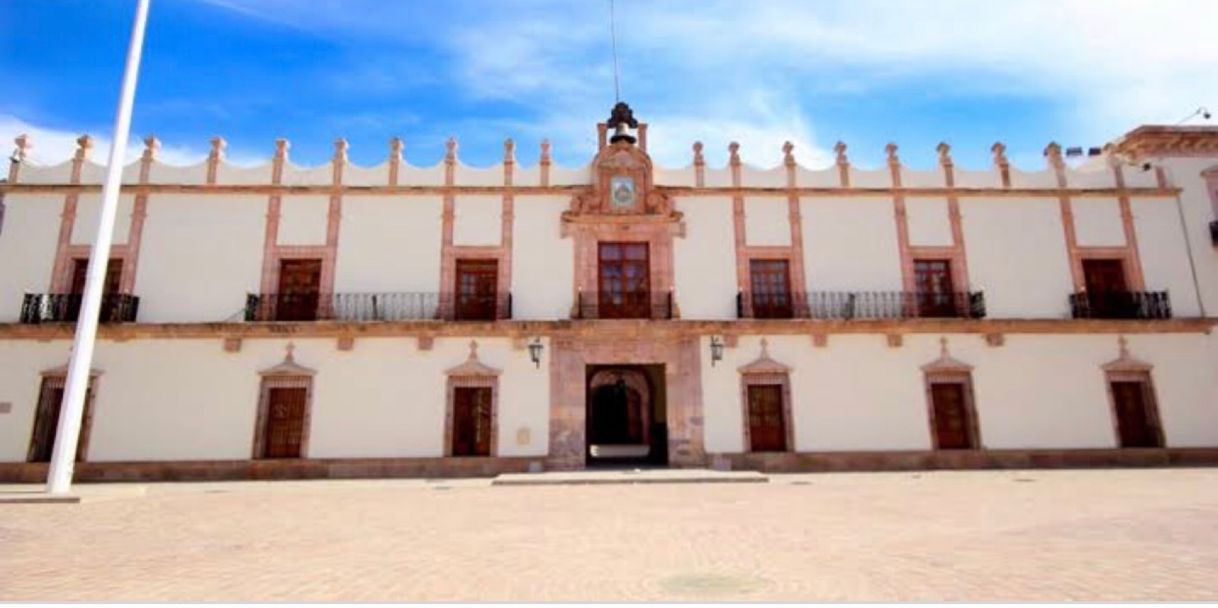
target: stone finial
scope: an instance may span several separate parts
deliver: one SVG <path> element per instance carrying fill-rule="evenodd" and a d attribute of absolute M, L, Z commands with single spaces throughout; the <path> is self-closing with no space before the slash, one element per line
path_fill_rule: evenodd
<path fill-rule="evenodd" d="M 887 160 L 890 165 L 900 165 L 900 160 L 898 154 L 898 145 L 894 143 L 888 143 L 885 147 L 887 155 Z"/>
<path fill-rule="evenodd" d="M 293 342 L 288 342 L 285 348 L 285 357 L 284 362 L 290 364 L 295 363 L 294 358 L 294 351 L 296 347 Z"/>
<path fill-rule="evenodd" d="M 84 160 L 89 158 L 94 144 L 93 138 L 89 135 L 86 134 L 81 136 L 76 140 L 77 144 L 75 155 L 76 160 Z"/>
<path fill-rule="evenodd" d="M 349 145 L 346 139 L 340 138 L 335 140 L 334 145 L 335 152 L 333 159 L 336 162 L 343 163 L 347 162 L 347 156 Z"/>
<path fill-rule="evenodd" d="M 692 149 L 694 156 L 694 165 L 704 165 L 705 162 L 703 154 L 703 142 L 697 141 L 693 143 Z"/>
<path fill-rule="evenodd" d="M 278 160 L 286 160 L 288 155 L 288 151 L 290 147 L 290 141 L 284 138 L 279 138 L 275 140 L 276 147 L 275 158 Z"/>
<path fill-rule="evenodd" d="M 840 165 L 844 165 L 848 164 L 847 149 L 847 144 L 841 141 L 837 141 L 833 148 L 836 155 L 836 163 Z"/>
<path fill-rule="evenodd" d="M 449 137 L 446 141 L 446 148 L 445 163 L 456 163 L 457 145 L 457 141 L 455 137 Z"/>
<path fill-rule="evenodd" d="M 735 165 L 739 165 L 741 161 L 740 162 L 739 152 L 740 144 L 737 142 L 731 142 L 728 147 L 728 149 L 730 156 L 730 164 Z"/>
<path fill-rule="evenodd" d="M 504 163 L 506 164 L 515 162 L 514 154 L 515 150 L 515 143 L 510 137 L 504 141 Z"/>
<path fill-rule="evenodd" d="M 227 146 L 226 140 L 221 137 L 217 136 L 210 139 L 211 146 L 209 154 L 209 159 L 217 161 L 223 159 L 225 150 Z"/>
<path fill-rule="evenodd" d="M 1055 168 L 1060 167 L 1064 165 L 1061 146 L 1055 142 L 1051 142 L 1044 148 L 1044 156 L 1047 158 L 1050 165 Z"/>
<path fill-rule="evenodd" d="M 760 341 L 761 351 L 760 358 L 762 359 L 769 358 L 768 347 L 768 339 L 764 337 Z"/>
<path fill-rule="evenodd" d="M 948 340 L 945 336 L 941 336 L 939 340 L 940 348 L 940 358 L 946 359 L 950 357 L 948 346 Z"/>
<path fill-rule="evenodd" d="M 937 145 L 936 150 L 938 152 L 939 162 L 942 165 L 949 165 L 953 164 L 951 153 L 951 147 L 947 142 L 942 142 Z"/>
<path fill-rule="evenodd" d="M 1009 163 L 1006 156 L 1006 145 L 1000 142 L 996 142 L 991 146 L 991 150 L 993 157 L 994 164 L 998 166 L 1008 165 Z"/>
<path fill-rule="evenodd" d="M 19 134 L 14 140 L 16 147 L 13 160 L 20 162 L 24 161 L 27 155 L 27 151 L 33 147 L 32 141 L 28 134 Z"/>
<path fill-rule="evenodd" d="M 404 142 L 402 138 L 398 137 L 392 137 L 389 143 L 390 153 L 391 158 L 401 159 L 404 151 Z"/>
<path fill-rule="evenodd" d="M 1118 336 L 1119 358 L 1123 359 L 1129 357 L 1128 342 L 1124 335 Z"/>
<path fill-rule="evenodd" d="M 142 157 L 144 161 L 150 162 L 156 159 L 157 153 L 161 146 L 159 139 L 157 139 L 155 135 L 150 135 L 144 138 L 145 147 Z"/>
<path fill-rule="evenodd" d="M 784 164 L 789 166 L 796 164 L 793 154 L 794 144 L 789 141 L 785 141 L 782 147 L 784 155 Z"/>
<path fill-rule="evenodd" d="M 551 142 L 547 139 L 543 139 L 540 145 L 541 151 L 540 162 L 544 164 L 551 164 Z"/>
<path fill-rule="evenodd" d="M 471 340 L 469 344 L 469 352 L 468 359 L 475 362 L 478 358 L 477 349 L 478 351 L 478 345 L 476 340 Z"/>

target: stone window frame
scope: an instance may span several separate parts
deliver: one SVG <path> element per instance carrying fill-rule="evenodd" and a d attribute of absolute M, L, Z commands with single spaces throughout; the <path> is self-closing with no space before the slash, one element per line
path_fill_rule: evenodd
<path fill-rule="evenodd" d="M 948 351 L 946 338 L 940 338 L 940 356 L 937 360 L 922 366 L 928 425 L 932 449 L 936 451 L 940 450 L 935 415 L 935 407 L 932 390 L 933 384 L 960 384 L 963 388 L 965 410 L 969 418 L 967 432 L 971 450 L 984 450 L 980 428 L 980 418 L 977 410 L 972 373 L 974 367 L 952 357 Z"/>
<path fill-rule="evenodd" d="M 1152 374 L 1153 365 L 1133 357 L 1129 354 L 1127 339 L 1122 335 L 1118 340 L 1120 354 L 1118 358 L 1101 366 L 1104 375 L 1105 391 L 1108 401 L 1114 444 L 1117 449 L 1126 449 L 1121 447 L 1120 422 L 1115 398 L 1112 388 L 1113 382 L 1136 382 L 1143 385 L 1143 392 L 1148 413 L 1148 423 L 1153 429 L 1160 449 L 1167 447 L 1166 438 L 1162 422 L 1157 394 Z"/>
<path fill-rule="evenodd" d="M 306 392 L 305 397 L 305 410 L 303 418 L 299 460 L 308 459 L 313 402 L 315 370 L 295 364 L 293 353 L 295 346 L 289 342 L 284 361 L 277 365 L 259 372 L 260 378 L 259 395 L 253 435 L 251 443 L 251 460 L 265 460 L 263 453 L 265 449 L 265 427 L 267 423 L 271 389 L 280 388 L 304 388 Z"/>
<path fill-rule="evenodd" d="M 749 408 L 748 391 L 751 386 L 780 386 L 781 390 L 785 448 L 782 453 L 796 453 L 792 397 L 790 385 L 790 373 L 792 368 L 771 358 L 768 352 L 768 340 L 764 338 L 761 341 L 761 352 L 758 358 L 750 363 L 738 368 L 740 376 L 740 395 L 742 418 L 742 453 L 753 453 L 751 446 L 751 434 L 749 420 Z"/>
<path fill-rule="evenodd" d="M 476 340 L 469 343 L 470 352 L 465 362 L 445 371 L 446 378 L 445 397 L 445 418 L 443 432 L 443 456 L 447 458 L 477 458 L 477 456 L 454 456 L 452 444 L 454 419 L 455 394 L 457 388 L 489 388 L 491 393 L 491 415 L 490 444 L 487 457 L 499 457 L 499 379 L 501 370 L 485 365 L 478 358 L 477 351 L 478 345 Z"/>
<path fill-rule="evenodd" d="M 100 388 L 100 376 L 104 373 L 97 369 L 90 369 L 87 397 L 80 428 L 77 451 L 80 456 L 79 462 L 87 462 L 93 423 L 96 411 L 97 395 Z M 33 426 L 37 424 L 38 407 L 40 406 L 43 393 L 47 388 L 64 388 L 66 394 L 66 383 L 68 372 L 68 364 L 40 372 L 39 389 L 36 399 L 34 416 L 31 420 L 31 426 L 29 431 L 30 443 L 27 447 L 27 463 L 29 459 L 29 452 L 32 448 Z"/>

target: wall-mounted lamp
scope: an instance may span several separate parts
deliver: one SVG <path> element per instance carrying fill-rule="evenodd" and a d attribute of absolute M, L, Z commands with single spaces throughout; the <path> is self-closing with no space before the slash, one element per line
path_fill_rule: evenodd
<path fill-rule="evenodd" d="M 712 367 L 717 362 L 722 360 L 723 356 L 724 343 L 720 340 L 719 336 L 712 336 L 710 344 Z"/>
<path fill-rule="evenodd" d="M 544 347 L 539 338 L 535 338 L 532 342 L 528 344 L 528 348 L 531 361 L 534 362 L 535 365 L 539 370 L 542 353 Z"/>

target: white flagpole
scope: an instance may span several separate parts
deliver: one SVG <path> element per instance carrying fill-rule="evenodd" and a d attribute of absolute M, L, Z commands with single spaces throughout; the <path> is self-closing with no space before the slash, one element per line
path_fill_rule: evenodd
<path fill-rule="evenodd" d="M 147 15 L 150 0 L 138 0 L 120 95 L 102 199 L 102 206 L 95 239 L 91 249 L 83 298 L 78 320 L 47 482 L 47 492 L 54 494 L 64 494 L 70 490 L 96 338 L 104 284 L 109 258 L 134 99 Z"/>

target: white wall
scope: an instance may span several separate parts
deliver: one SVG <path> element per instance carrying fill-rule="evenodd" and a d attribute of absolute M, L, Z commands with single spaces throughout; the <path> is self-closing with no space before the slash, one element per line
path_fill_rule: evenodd
<path fill-rule="evenodd" d="M 353 293 L 438 292 L 441 254 L 442 200 L 439 196 L 417 197 L 397 197 L 349 196 L 344 198 L 336 264 L 335 291 L 339 293 Z"/>
<path fill-rule="evenodd" d="M 952 244 L 951 224 L 948 209 L 948 201 L 944 198 L 907 197 L 905 201 L 910 244 L 914 246 L 948 246 Z"/>
<path fill-rule="evenodd" d="M 729 197 L 689 197 L 676 200 L 676 208 L 683 213 L 686 226 L 685 238 L 674 238 L 674 266 L 676 298 L 683 319 L 735 319 L 735 299 L 738 291 L 736 269 L 734 224 L 732 201 Z"/>
<path fill-rule="evenodd" d="M 78 196 L 77 211 L 71 234 L 71 244 L 78 245 L 91 245 L 95 239 L 98 224 L 101 205 L 101 193 L 85 193 Z M 128 241 L 131 219 L 134 203 L 134 195 L 124 194 L 119 197 L 113 235 L 113 244 L 124 244 Z"/>
<path fill-rule="evenodd" d="M 1075 197 L 1071 202 L 1077 242 L 1079 246 L 1123 246 L 1125 242 L 1123 224 L 1120 215 L 1119 204 L 1116 199 Z"/>
<path fill-rule="evenodd" d="M 746 197 L 744 203 L 746 244 L 750 246 L 789 246 L 791 242 L 790 216 L 788 199 L 781 197 Z"/>
<path fill-rule="evenodd" d="M 1200 316 L 1196 285 L 1193 280 L 1188 252 L 1175 200 L 1169 199 L 1133 199 L 1131 203 L 1139 255 L 1142 266 L 1146 291 L 1168 291 L 1174 317 L 1195 317 Z"/>
<path fill-rule="evenodd" d="M 280 206 L 280 217 L 278 229 L 277 245 L 324 245 L 326 241 L 330 198 L 326 196 L 309 195 L 311 196 L 282 196 Z"/>
<path fill-rule="evenodd" d="M 892 200 L 886 197 L 853 197 L 842 199 L 804 198 L 801 202 L 801 218 L 808 291 L 899 291 L 903 287 Z"/>
<path fill-rule="evenodd" d="M 569 198 L 561 196 L 516 196 L 514 203 L 513 247 L 512 258 L 512 313 L 514 319 L 565 319 L 570 317 L 573 296 L 574 256 L 572 238 L 561 238 L 561 214 L 569 204 Z"/>
<path fill-rule="evenodd" d="M 1070 314 L 1068 297 L 1073 287 L 1058 201 L 1051 199 L 967 198 L 960 201 L 962 222 L 971 288 L 984 291 L 988 318 L 1068 318 Z"/>
<path fill-rule="evenodd" d="M 1218 157 L 1205 158 L 1179 158 L 1169 159 L 1164 163 L 1169 182 L 1182 188 L 1179 203 L 1187 224 L 1187 234 L 1207 316 L 1218 316 L 1218 247 L 1212 245 L 1209 229 L 1209 223 L 1218 219 L 1205 182 L 1200 173 L 1208 168 L 1218 166 Z"/>
<path fill-rule="evenodd" d="M 265 234 L 266 197 L 258 195 L 204 196 L 185 194 L 154 194 L 149 196 L 134 292 L 140 297 L 139 322 L 214 322 L 232 318 L 244 308 L 246 294 L 259 292 Z"/>
<path fill-rule="evenodd" d="M 63 195 L 8 194 L 4 198 L 5 211 L 0 233 L 0 324 L 19 321 L 24 293 L 44 293 L 50 285 L 63 203 Z"/>
<path fill-rule="evenodd" d="M 70 341 L 42 342 L 28 340 L 0 340 L 0 403 L 8 403 L 12 406 L 9 413 L 0 415 L 0 462 L 22 462 L 26 460 L 32 434 L 36 408 L 41 382 L 40 372 L 67 364 L 70 352 Z"/>
<path fill-rule="evenodd" d="M 453 244 L 458 246 L 466 245 L 498 246 L 501 242 L 502 229 L 501 224 L 503 197 L 495 195 L 483 196 L 457 196 L 454 202 Z"/>

